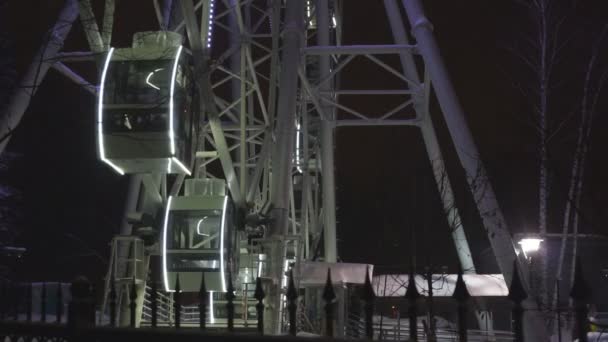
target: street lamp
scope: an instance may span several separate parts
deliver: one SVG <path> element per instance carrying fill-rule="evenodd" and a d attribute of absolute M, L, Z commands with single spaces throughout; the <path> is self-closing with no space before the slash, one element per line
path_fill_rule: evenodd
<path fill-rule="evenodd" d="M 537 237 L 526 237 L 521 239 L 518 243 L 521 247 L 523 253 L 526 258 L 530 258 L 532 254 L 536 253 L 540 248 L 540 243 L 544 240 Z"/>

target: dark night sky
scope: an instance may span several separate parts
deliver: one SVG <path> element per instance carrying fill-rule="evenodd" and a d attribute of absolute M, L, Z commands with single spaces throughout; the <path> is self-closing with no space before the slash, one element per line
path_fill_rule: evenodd
<path fill-rule="evenodd" d="M 31 250 L 24 260 L 23 277 L 35 279 L 68 279 L 82 272 L 96 279 L 106 268 L 103 260 L 109 251 L 109 240 L 117 229 L 127 182 L 96 161 L 93 125 L 94 117 L 94 98 L 54 72 L 50 71 L 9 146 L 10 150 L 23 153 L 24 157 L 12 170 L 24 192 L 26 218 L 22 240 Z M 487 166 L 504 213 L 514 232 L 533 228 L 536 220 L 536 197 L 535 136 L 532 129 L 516 117 L 525 117 L 530 110 L 524 99 L 512 86 L 508 76 L 523 73 L 522 68 L 501 46 L 512 44 L 514 33 L 526 29 L 526 22 L 510 1 L 460 1 L 429 0 L 423 1 L 462 104 L 478 147 Z M 339 253 L 344 261 L 375 263 L 389 270 L 402 271 L 409 262 L 410 238 L 415 230 L 418 264 L 446 265 L 452 268 L 456 265 L 455 254 L 431 175 L 421 136 L 413 128 L 339 128 L 336 137 L 336 164 Z M 563 116 L 580 97 L 580 63 L 586 63 L 590 43 L 606 20 L 606 10 L 600 1 L 580 1 L 574 13 L 581 19 L 572 19 L 565 28 L 577 35 L 559 68 L 558 75 L 565 85 L 555 91 L 561 94 L 553 109 Z M 62 1 L 23 0 L 10 2 L 0 15 L 1 26 L 14 40 L 18 71 L 27 67 L 44 31 L 52 22 Z M 584 232 L 602 233 L 608 220 L 603 210 L 607 206 L 601 195 L 608 190 L 608 185 L 600 179 L 608 170 L 603 151 L 608 142 L 601 132 L 608 127 L 605 101 L 596 122 L 588 166 L 587 185 L 582 209 L 585 219 Z M 381 1 L 344 1 L 344 44 L 379 44 L 392 42 Z M 477 262 L 488 259 L 487 242 L 477 215 L 469 202 L 453 150 L 434 104 L 433 114 L 448 162 L 463 213 L 472 247 L 479 255 Z M 552 142 L 554 199 L 557 204 L 552 210 L 559 213 L 568 177 L 568 152 L 574 144 L 574 131 L 566 129 Z M 132 17 L 118 0 L 114 45 L 129 45 L 132 32 L 155 29 L 148 19 L 136 20 L 132 18 L 153 18 L 152 5 L 144 6 L 144 12 Z M 81 27 L 77 23 L 64 50 L 82 50 L 85 45 Z M 356 72 L 345 76 L 344 82 L 358 82 L 374 77 L 372 71 L 362 67 Z M 559 215 L 553 215 L 550 230 L 557 230 Z M 96 250 L 102 257 L 85 255 Z M 374 108 L 375 103 L 371 100 L 363 105 Z M 576 119 L 568 127 L 575 127 Z"/>

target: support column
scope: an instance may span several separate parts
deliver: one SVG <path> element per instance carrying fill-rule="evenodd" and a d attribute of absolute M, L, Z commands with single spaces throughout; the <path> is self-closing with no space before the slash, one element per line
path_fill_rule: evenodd
<path fill-rule="evenodd" d="M 474 274 L 476 271 L 460 215 L 455 203 L 454 193 L 449 179 L 447 175 L 447 171 L 431 118 L 422 93 L 422 89 L 410 89 L 418 94 L 414 96 L 414 107 L 417 117 L 422 120 L 420 127 L 427 153 L 433 169 L 433 173 L 451 231 L 452 239 L 454 243 L 462 270 L 466 274 Z M 410 43 L 405 31 L 401 15 L 395 0 L 385 0 L 385 7 L 396 45 L 409 45 Z M 420 85 L 420 79 L 411 51 L 400 52 L 400 60 L 406 77 Z"/>
<path fill-rule="evenodd" d="M 465 171 L 467 180 L 488 235 L 489 240 L 502 273 L 506 279 L 510 279 L 513 271 L 512 262 L 517 259 L 514 246 L 504 218 L 500 209 L 494 192 L 466 121 L 465 116 L 447 72 L 432 32 L 432 25 L 425 16 L 419 0 L 402 0 L 417 43 L 418 50 L 424 59 L 425 65 L 430 75 L 437 98 L 447 126 L 461 164 Z M 526 335 L 533 341 L 544 341 L 548 339 L 543 322 L 537 311 L 529 310 L 528 319 L 532 321 Z"/>
<path fill-rule="evenodd" d="M 59 15 L 58 19 L 54 26 L 47 33 L 46 38 L 41 47 L 36 53 L 31 63 L 16 89 L 7 107 L 0 120 L 0 154 L 4 151 L 10 139 L 13 132 L 19 124 L 31 100 L 52 64 L 54 58 L 63 46 L 64 41 L 71 29 L 72 25 L 78 14 L 78 5 L 76 0 L 67 0 Z"/>
<path fill-rule="evenodd" d="M 337 262 L 336 221 L 335 187 L 334 166 L 334 141 L 335 111 L 334 107 L 323 102 L 323 112 L 328 116 L 321 121 L 321 151 L 322 185 L 323 221 L 324 247 L 325 262 Z M 317 24 L 317 42 L 319 46 L 330 46 L 330 41 L 329 33 L 330 27 L 330 20 L 329 15 L 328 0 L 318 0 L 316 4 Z M 330 70 L 330 55 L 324 54 L 319 56 L 319 73 L 322 77 L 329 74 Z M 331 92 L 334 85 L 330 82 L 325 82 L 318 88 L 321 93 Z"/>
<path fill-rule="evenodd" d="M 275 133 L 276 140 L 272 158 L 271 200 L 272 206 L 271 216 L 273 220 L 269 232 L 270 247 L 269 274 L 272 280 L 267 299 L 269 315 L 265 322 L 265 332 L 269 334 L 278 334 L 280 327 L 280 312 L 281 282 L 283 275 L 283 266 L 285 258 L 285 235 L 287 235 L 289 202 L 292 177 L 294 143 L 298 78 L 298 69 L 300 65 L 300 48 L 303 36 L 303 24 L 304 2 L 299 0 L 287 0 L 286 5 L 285 25 L 282 37 L 283 45 L 280 73 L 279 92 Z"/>

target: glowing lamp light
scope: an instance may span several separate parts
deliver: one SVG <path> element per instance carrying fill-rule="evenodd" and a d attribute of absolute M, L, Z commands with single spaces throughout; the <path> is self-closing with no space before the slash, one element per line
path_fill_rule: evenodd
<path fill-rule="evenodd" d="M 536 238 L 523 238 L 517 243 L 520 245 L 523 252 L 526 257 L 536 252 L 540 249 L 540 245 L 543 240 L 544 239 Z"/>

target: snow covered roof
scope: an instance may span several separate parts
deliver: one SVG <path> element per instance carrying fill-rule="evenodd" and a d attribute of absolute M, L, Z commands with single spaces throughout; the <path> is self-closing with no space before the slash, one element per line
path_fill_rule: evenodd
<path fill-rule="evenodd" d="M 508 287 L 502 274 L 464 274 L 463 279 L 471 296 L 507 296 L 509 292 Z M 373 276 L 372 284 L 377 297 L 401 297 L 405 295 L 406 290 L 409 280 L 409 275 L 405 274 L 398 274 L 394 275 L 383 275 Z M 457 278 L 457 274 L 432 274 L 432 280 L 433 296 L 442 297 L 452 296 L 455 286 Z M 421 275 L 415 275 L 416 286 L 420 294 L 426 296 L 428 292 L 428 284 L 426 278 Z"/>

